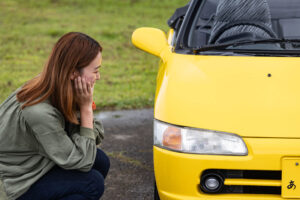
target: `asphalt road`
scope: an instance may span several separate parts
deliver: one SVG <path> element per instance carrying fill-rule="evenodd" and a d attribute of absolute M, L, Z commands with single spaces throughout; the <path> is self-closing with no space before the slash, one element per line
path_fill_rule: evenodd
<path fill-rule="evenodd" d="M 152 146 L 153 142 L 153 109 L 145 109 L 141 110 L 118 111 L 108 112 L 102 112 L 95 116 L 103 122 L 105 131 L 105 138 L 100 147 L 102 149 L 108 154 L 111 162 L 111 167 L 105 183 L 105 191 L 101 200 L 153 200 L 153 184 L 154 180 L 153 169 Z"/>

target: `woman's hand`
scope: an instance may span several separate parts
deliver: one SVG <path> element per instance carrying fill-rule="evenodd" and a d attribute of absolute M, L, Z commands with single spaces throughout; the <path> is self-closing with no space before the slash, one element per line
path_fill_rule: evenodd
<path fill-rule="evenodd" d="M 80 110 L 81 122 L 81 126 L 93 129 L 93 112 L 92 107 L 93 97 L 93 93 L 92 84 L 86 80 L 86 79 L 79 76 L 80 77 L 75 78 L 74 82 L 75 86 L 76 96 L 76 100 L 79 106 Z"/>
<path fill-rule="evenodd" d="M 82 77 L 78 76 L 80 77 L 75 78 L 74 83 L 75 84 L 76 98 L 77 104 L 79 105 L 80 109 L 89 107 L 90 108 L 92 107 L 93 97 L 93 91 L 91 83 L 86 80 L 86 78 Z"/>

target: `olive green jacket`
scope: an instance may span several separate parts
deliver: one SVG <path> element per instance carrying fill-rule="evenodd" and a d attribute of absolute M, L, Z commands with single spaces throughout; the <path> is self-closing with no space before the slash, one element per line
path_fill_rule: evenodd
<path fill-rule="evenodd" d="M 89 171 L 92 167 L 96 156 L 97 146 L 103 138 L 103 125 L 98 121 L 94 120 L 94 129 L 82 127 L 67 122 L 59 111 L 47 100 L 38 104 L 21 109 L 21 103 L 17 101 L 16 96 L 17 90 L 0 105 L 0 200 L 13 200 L 18 198 L 30 188 L 30 186 L 50 170 L 55 164 L 67 170 L 75 169 L 82 171 Z"/>

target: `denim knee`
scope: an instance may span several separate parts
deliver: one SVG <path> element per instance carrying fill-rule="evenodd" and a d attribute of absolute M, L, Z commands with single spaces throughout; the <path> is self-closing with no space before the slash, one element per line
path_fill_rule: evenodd
<path fill-rule="evenodd" d="M 103 171 L 104 175 L 103 173 L 104 179 L 106 177 L 110 168 L 110 160 L 108 156 L 103 152 L 103 155 L 101 156 L 103 156 L 105 161 L 105 165 L 103 167 Z"/>
<path fill-rule="evenodd" d="M 88 193 L 91 194 L 88 196 L 92 197 L 91 199 L 95 200 L 99 200 L 99 198 L 103 195 L 104 189 L 104 178 L 101 173 L 94 169 L 92 169 L 89 173 L 88 171 L 89 175 L 90 183 L 88 187 L 89 187 L 89 189 Z"/>
<path fill-rule="evenodd" d="M 110 166 L 110 162 L 109 158 L 101 149 L 97 149 L 97 153 L 95 161 L 93 168 L 97 170 L 102 174 L 104 178 L 107 176 Z"/>

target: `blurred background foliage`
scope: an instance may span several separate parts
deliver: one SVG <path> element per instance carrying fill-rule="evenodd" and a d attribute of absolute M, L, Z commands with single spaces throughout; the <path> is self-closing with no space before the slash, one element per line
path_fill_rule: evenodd
<path fill-rule="evenodd" d="M 168 32 L 167 20 L 172 15 L 176 8 L 183 6 L 189 1 L 185 0 L 73 0 L 0 0 L 0 102 L 3 102 L 8 95 L 27 81 L 40 73 L 48 57 L 55 42 L 64 34 L 71 31 L 76 31 L 85 33 L 96 39 L 103 47 L 103 66 L 100 71 L 101 79 L 95 86 L 94 99 L 99 109 L 125 109 L 149 107 L 153 106 L 157 71 L 159 59 L 135 48 L 131 42 L 131 34 L 137 27 L 156 27 Z"/>

